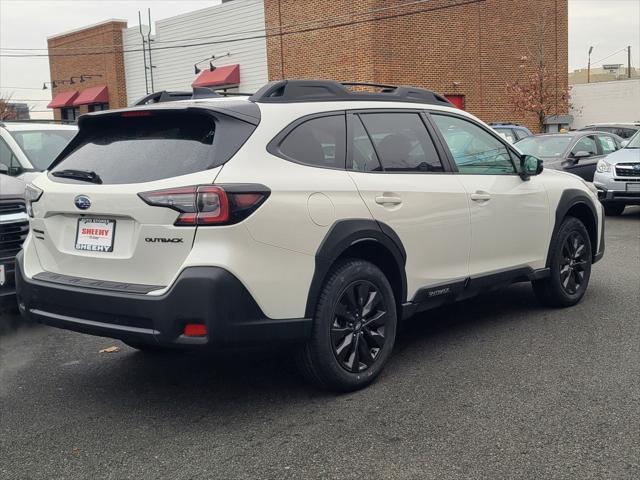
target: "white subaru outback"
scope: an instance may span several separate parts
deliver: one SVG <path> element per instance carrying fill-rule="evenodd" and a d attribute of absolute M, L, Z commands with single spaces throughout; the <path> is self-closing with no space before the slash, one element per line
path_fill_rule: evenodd
<path fill-rule="evenodd" d="M 524 156 L 489 127 L 430 91 L 409 87 L 386 87 L 375 93 L 330 81 L 293 80 L 270 83 L 249 98 L 202 98 L 84 115 L 79 119 L 79 134 L 27 191 L 31 229 L 16 269 L 19 306 L 23 314 L 48 325 L 118 339 L 140 350 L 176 347 L 195 348 L 285 342 L 295 344 L 301 370 L 320 387 L 349 391 L 369 384 L 380 372 L 391 354 L 399 321 L 421 311 L 515 282 L 531 281 L 541 301 L 561 308 L 575 304 L 585 295 L 593 264 L 604 255 L 603 213 L 594 188 L 572 174 L 544 170 L 538 158 Z"/>

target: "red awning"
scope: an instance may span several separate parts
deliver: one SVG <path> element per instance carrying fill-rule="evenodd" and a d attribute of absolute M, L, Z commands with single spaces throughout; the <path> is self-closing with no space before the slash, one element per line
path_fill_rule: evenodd
<path fill-rule="evenodd" d="M 73 102 L 78 95 L 78 91 L 72 90 L 74 91 L 68 91 L 57 94 L 47 106 L 47 108 L 61 108 L 71 106 Z"/>
<path fill-rule="evenodd" d="M 92 87 L 81 91 L 76 99 L 74 100 L 73 105 L 76 106 L 89 104 L 104 103 L 108 103 L 109 98 L 108 93 L 108 89 L 106 85 L 101 85 L 103 86 Z"/>
<path fill-rule="evenodd" d="M 232 64 L 234 65 L 229 65 L 217 67 L 212 71 L 208 69 L 203 71 L 199 74 L 191 85 L 193 87 L 209 87 L 232 86 L 239 85 L 240 81 L 240 64 Z"/>

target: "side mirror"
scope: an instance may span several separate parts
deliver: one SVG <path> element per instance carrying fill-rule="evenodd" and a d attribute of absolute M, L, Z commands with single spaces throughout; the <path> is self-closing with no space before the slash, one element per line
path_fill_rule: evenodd
<path fill-rule="evenodd" d="M 529 155 L 524 155 L 521 160 L 521 176 L 523 179 L 527 179 L 531 176 L 539 175 L 543 170 L 543 161 L 535 156 Z"/>
<path fill-rule="evenodd" d="M 8 175 L 9 171 L 9 167 L 6 165 L 2 163 L 0 163 L 0 174 L 3 174 Z"/>
<path fill-rule="evenodd" d="M 579 151 L 573 154 L 572 153 L 572 158 L 576 160 L 578 160 L 592 156 L 592 154 L 586 151 Z"/>

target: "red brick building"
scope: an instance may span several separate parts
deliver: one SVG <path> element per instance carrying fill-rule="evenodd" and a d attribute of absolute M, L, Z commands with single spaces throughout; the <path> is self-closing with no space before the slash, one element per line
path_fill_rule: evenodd
<path fill-rule="evenodd" d="M 535 51 L 543 51 L 545 64 L 554 81 L 558 97 L 568 89 L 568 0 L 434 0 L 406 5 L 408 0 L 331 0 L 265 0 L 265 16 L 268 35 L 267 48 L 270 80 L 285 78 L 319 78 L 377 83 L 416 85 L 431 89 L 448 96 L 455 103 L 486 121 L 514 121 L 538 130 L 536 116 L 515 113 L 506 96 L 506 84 L 534 72 Z M 557 114 L 567 114 L 559 106 Z"/>
<path fill-rule="evenodd" d="M 54 109 L 54 119 L 74 120 L 80 114 L 103 109 L 125 107 L 127 102 L 122 44 L 123 29 L 127 27 L 127 22 L 123 20 L 109 20 L 101 23 L 48 38 L 48 46 L 52 93 L 52 100 L 47 107 Z"/>

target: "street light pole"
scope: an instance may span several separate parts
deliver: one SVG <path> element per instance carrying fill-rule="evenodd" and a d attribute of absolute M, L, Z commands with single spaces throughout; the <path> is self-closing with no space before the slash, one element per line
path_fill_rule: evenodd
<path fill-rule="evenodd" d="M 591 60 L 591 55 L 594 48 L 592 45 L 589 49 L 588 54 L 588 76 L 587 83 L 590 83 L 590 78 Z"/>

